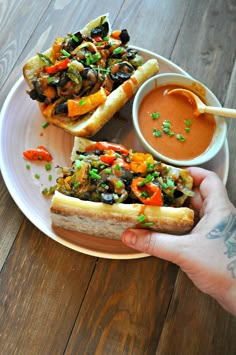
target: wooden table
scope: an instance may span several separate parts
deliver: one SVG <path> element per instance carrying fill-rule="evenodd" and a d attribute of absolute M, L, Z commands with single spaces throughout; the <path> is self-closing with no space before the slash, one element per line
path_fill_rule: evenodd
<path fill-rule="evenodd" d="M 180 354 L 236 354 L 236 319 L 222 309 L 214 300 L 198 291 L 184 273 L 175 265 L 153 257 L 128 260 L 112 260 L 83 254 L 61 245 L 45 235 L 26 218 L 15 204 L 1 177 L 0 182 L 0 337 L 0 354 L 6 355 L 13 354 L 33 355 L 38 354 Z M 225 106 L 236 107 L 236 45 L 236 0 L 168 0 L 158 1 L 152 0 L 80 1 L 64 0 L 19 1 L 0 1 L 0 106 L 4 103 L 10 89 L 22 73 L 22 66 L 31 55 L 47 49 L 55 37 L 76 31 L 81 28 L 90 20 L 109 11 L 113 28 L 128 28 L 131 38 L 130 43 L 155 52 L 171 60 L 210 88 Z M 235 147 L 236 121 L 228 120 L 228 141 L 230 160 L 227 188 L 232 202 L 236 204 L 235 174 L 236 170 Z"/>

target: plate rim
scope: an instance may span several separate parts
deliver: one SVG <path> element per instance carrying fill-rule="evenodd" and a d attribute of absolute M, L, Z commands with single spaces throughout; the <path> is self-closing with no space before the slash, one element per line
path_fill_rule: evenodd
<path fill-rule="evenodd" d="M 6 167 L 3 163 L 4 160 L 3 155 L 3 151 L 1 148 L 0 153 L 0 168 L 4 182 L 12 198 L 17 206 L 28 220 L 37 228 L 48 237 L 64 246 L 76 251 L 87 255 L 101 258 L 121 260 L 136 259 L 148 257 L 151 255 L 139 252 L 127 253 L 120 253 L 122 254 L 104 252 L 96 251 L 80 246 L 68 241 L 59 236 L 43 224 L 43 225 L 38 226 L 37 222 L 29 212 L 29 210 L 21 201 L 18 197 L 15 189 L 12 184 L 9 183 L 7 178 L 8 176 Z M 4 122 L 4 114 L 10 102 L 13 95 L 19 88 L 24 82 L 24 78 L 22 74 L 11 88 L 2 106 L 0 114 L 0 136 L 2 135 Z M 130 45 L 130 47 L 137 49 L 139 52 L 143 52 L 168 64 L 173 68 L 174 67 L 178 72 L 188 76 L 190 76 L 187 72 L 177 65 L 170 60 L 164 57 L 149 50 L 139 47 Z M 223 182 L 225 186 L 228 178 L 229 166 L 229 150 L 227 137 L 223 147 L 225 150 L 226 159 L 225 160 L 226 165 L 224 171 Z"/>

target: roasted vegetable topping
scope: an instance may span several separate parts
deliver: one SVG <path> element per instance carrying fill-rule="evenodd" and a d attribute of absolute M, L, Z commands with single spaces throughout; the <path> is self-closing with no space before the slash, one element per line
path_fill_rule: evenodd
<path fill-rule="evenodd" d="M 177 207 L 180 205 L 179 200 L 183 195 L 189 196 L 193 195 L 191 190 L 185 187 L 185 173 L 177 169 L 166 166 L 155 160 L 152 155 L 145 153 L 136 153 L 119 144 L 104 142 L 97 142 L 90 145 L 85 152 L 77 152 L 77 158 L 73 163 L 71 168 L 63 168 L 62 175 L 57 182 L 57 190 L 66 195 L 77 197 L 84 200 L 99 201 L 108 204 L 121 203 L 141 203 L 145 205 L 166 206 L 173 206 Z"/>
<path fill-rule="evenodd" d="M 130 38 L 126 29 L 109 34 L 109 27 L 107 21 L 99 26 L 91 30 L 90 36 L 86 36 L 78 32 L 74 34 L 69 34 L 64 38 L 58 38 L 54 41 L 50 57 L 40 53 L 37 54 L 43 64 L 32 84 L 34 88 L 28 93 L 31 98 L 45 104 L 45 111 L 50 104 L 50 113 L 67 116 L 69 111 L 69 117 L 74 120 L 79 119 L 88 112 L 93 112 L 96 108 L 92 104 L 88 111 L 84 112 L 77 111 L 74 105 L 72 110 L 66 104 L 68 100 L 80 102 L 81 98 L 88 97 L 98 92 L 103 88 L 109 93 L 131 77 L 134 72 L 143 62 L 142 57 L 138 55 L 136 50 L 128 47 L 127 44 Z"/>

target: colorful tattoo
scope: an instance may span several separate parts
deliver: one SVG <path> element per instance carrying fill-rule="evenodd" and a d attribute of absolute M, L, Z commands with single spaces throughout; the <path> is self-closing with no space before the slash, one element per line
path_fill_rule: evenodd
<path fill-rule="evenodd" d="M 205 236 L 209 239 L 223 238 L 224 239 L 224 243 L 226 247 L 226 251 L 225 253 L 229 259 L 235 256 L 236 256 L 236 215 L 232 214 L 228 216 L 222 221 L 209 233 Z M 233 278 L 236 278 L 236 259 L 229 264 L 228 265 L 227 269 L 231 272 Z"/>

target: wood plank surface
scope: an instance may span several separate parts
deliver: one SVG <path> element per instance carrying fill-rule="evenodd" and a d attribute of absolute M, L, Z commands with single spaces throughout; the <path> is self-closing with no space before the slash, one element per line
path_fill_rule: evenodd
<path fill-rule="evenodd" d="M 78 317 L 65 354 L 154 354 L 156 350 L 170 300 L 173 290 L 177 269 L 175 265 L 153 258 L 147 258 L 142 260 L 118 261 L 110 262 L 106 260 L 99 260 L 88 289 L 86 297 Z"/>
<path fill-rule="evenodd" d="M 85 296 L 96 262 L 96 258 L 81 254 L 64 247 L 45 236 L 30 223 L 25 221 L 0 275 L 0 354 L 30 355 L 35 354 L 62 354 Z"/>
<path fill-rule="evenodd" d="M 121 354 L 200 355 L 236 354 L 236 318 L 224 311 L 214 300 L 198 291 L 185 274 L 175 265 L 153 257 L 134 260 L 111 260 L 85 255 L 62 246 L 43 234 L 25 218 L 12 199 L 0 175 L 0 354 L 6 355 L 89 354 Z M 170 59 L 213 90 L 222 103 L 230 107 L 236 107 L 236 48 L 235 44 L 236 30 L 236 0 L 167 0 L 163 1 L 147 0 L 124 0 L 100 1 L 44 0 L 40 2 L 8 0 L 0 2 L 0 108 L 12 86 L 22 73 L 23 64 L 29 57 L 48 48 L 55 37 L 76 31 L 98 15 L 109 12 L 113 28 L 127 28 L 131 37 L 130 43 L 155 52 Z M 236 205 L 236 191 L 235 182 L 236 160 L 231 158 L 227 188 L 231 200 Z M 235 137 L 236 131 L 236 121 L 228 120 L 228 140 L 230 158 L 236 155 Z"/>
<path fill-rule="evenodd" d="M 1 32 L 0 41 L 0 89 L 2 87 L 10 72 L 14 66 L 18 58 L 36 26 L 39 22 L 47 9 L 48 5 L 50 4 L 50 0 L 41 0 L 36 7 L 36 3 L 28 0 L 23 0 L 21 1 L 1 1 L 0 6 L 0 34 Z"/>

